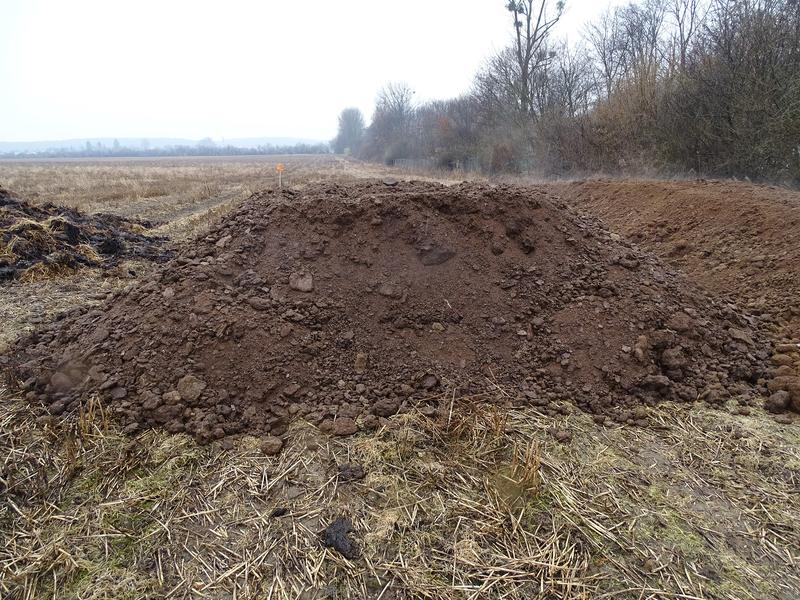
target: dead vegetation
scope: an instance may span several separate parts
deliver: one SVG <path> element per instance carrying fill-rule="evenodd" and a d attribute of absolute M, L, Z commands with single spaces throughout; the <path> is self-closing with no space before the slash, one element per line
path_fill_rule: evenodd
<path fill-rule="evenodd" d="M 166 237 L 151 234 L 152 224 L 146 221 L 125 219 L 114 215 L 100 214 L 92 215 L 47 203 L 35 207 L 14 194 L 0 187 L 0 281 L 17 280 L 30 282 L 73 274 L 84 268 L 109 269 L 118 265 L 125 259 L 139 258 L 163 263 L 173 255 L 166 247 Z"/>
<path fill-rule="evenodd" d="M 6 397 L 0 417 L 3 501 L 0 516 L 4 546 L 0 553 L 0 587 L 5 598 L 66 597 L 95 598 L 183 597 L 292 598 L 708 598 L 794 598 L 800 589 L 798 532 L 800 460 L 798 431 L 755 416 L 742 419 L 699 407 L 663 406 L 653 413 L 657 428 L 602 428 L 580 413 L 556 421 L 532 410 L 499 409 L 498 399 L 472 398 L 451 406 L 446 392 L 438 400 L 450 409 L 436 421 L 417 413 L 398 417 L 375 435 L 335 440 L 300 422 L 280 456 L 265 457 L 256 438 L 243 438 L 228 452 L 219 446 L 199 447 L 190 438 L 149 431 L 133 439 L 119 434 L 98 403 L 89 401 L 77 416 L 58 421 Z M 352 520 L 361 557 L 350 562 L 320 543 L 321 530 L 342 514 Z M 361 481 L 339 482 L 337 464 L 361 464 L 366 475 Z M 557 442 L 553 428 L 569 433 L 568 443 Z"/>

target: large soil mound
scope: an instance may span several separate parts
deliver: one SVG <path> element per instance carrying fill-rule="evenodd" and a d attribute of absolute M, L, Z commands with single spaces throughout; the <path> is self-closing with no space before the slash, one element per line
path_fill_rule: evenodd
<path fill-rule="evenodd" d="M 783 188 L 726 181 L 696 181 L 589 180 L 546 186 L 572 203 L 599 216 L 613 228 L 687 273 L 697 282 L 717 296 L 726 296 L 770 324 L 771 334 L 776 343 L 769 383 L 771 394 L 767 408 L 777 413 L 791 407 L 800 413 L 800 248 L 796 240 L 800 227 L 800 192 Z"/>
<path fill-rule="evenodd" d="M 417 403 L 449 405 L 451 394 L 478 393 L 506 385 L 520 402 L 534 403 L 555 414 L 565 400 L 605 418 L 644 423 L 641 405 L 663 399 L 723 401 L 733 394 L 743 403 L 752 397 L 769 349 L 746 318 L 729 305 L 709 299 L 668 268 L 542 192 L 520 187 L 369 182 L 350 185 L 318 185 L 296 192 L 265 191 L 250 198 L 151 279 L 111 300 L 106 308 L 67 318 L 19 343 L 8 361 L 33 400 L 42 399 L 58 414 L 91 394 L 100 394 L 131 431 L 152 425 L 189 433 L 204 441 L 242 432 L 284 434 L 290 420 L 299 415 L 338 435 L 376 426 L 380 419 Z"/>
<path fill-rule="evenodd" d="M 148 221 L 126 219 L 115 215 L 101 214 L 89 215 L 79 211 L 51 204 L 33 205 L 15 197 L 7 190 L 0 188 L 0 280 L 27 279 L 72 272 L 81 267 L 109 268 L 125 258 L 138 258 L 164 262 L 173 256 L 166 246 L 166 238 L 145 234 L 154 225 Z"/>

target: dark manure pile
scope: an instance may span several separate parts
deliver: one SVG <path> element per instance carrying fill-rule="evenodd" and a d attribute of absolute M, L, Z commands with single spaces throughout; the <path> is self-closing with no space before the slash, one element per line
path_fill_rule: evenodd
<path fill-rule="evenodd" d="M 9 191 L 0 188 L 0 283 L 15 280 L 27 281 L 70 274 L 84 267 L 106 269 L 116 266 L 122 259 L 141 259 L 166 263 L 174 254 L 168 247 L 166 237 L 147 234 L 156 224 L 142 220 L 134 220 L 107 214 L 86 214 L 76 210 L 50 204 L 34 205 L 14 197 Z"/>

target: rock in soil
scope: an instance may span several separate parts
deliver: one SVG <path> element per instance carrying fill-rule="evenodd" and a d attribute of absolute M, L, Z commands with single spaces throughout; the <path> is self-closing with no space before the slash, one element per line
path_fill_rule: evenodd
<path fill-rule="evenodd" d="M 497 385 L 520 391 L 518 403 L 572 405 L 615 421 L 637 422 L 632 409 L 665 400 L 694 401 L 707 389 L 723 400 L 734 393 L 740 406 L 755 399 L 771 353 L 762 333 L 732 305 L 707 296 L 655 257 L 611 235 L 598 221 L 576 212 L 542 189 L 469 183 L 451 186 L 420 182 L 399 182 L 392 186 L 369 182 L 313 184 L 299 191 L 269 190 L 253 194 L 149 279 L 111 297 L 101 309 L 73 313 L 32 333 L 10 348 L 4 362 L 12 381 L 32 381 L 32 398 L 44 397 L 55 413 L 97 393 L 126 430 L 157 427 L 190 434 L 202 443 L 243 434 L 285 436 L 292 418 L 304 418 L 337 435 L 350 435 L 398 412 L 452 393 L 492 395 Z M 104 374 L 105 380 L 85 376 L 90 371 Z M 72 384 L 50 377 L 63 372 Z M 115 397 L 114 388 L 126 389 L 125 397 Z"/>
<path fill-rule="evenodd" d="M 289 285 L 291 289 L 303 292 L 311 292 L 314 288 L 314 284 L 312 275 L 307 273 L 292 273 L 289 278 Z"/>

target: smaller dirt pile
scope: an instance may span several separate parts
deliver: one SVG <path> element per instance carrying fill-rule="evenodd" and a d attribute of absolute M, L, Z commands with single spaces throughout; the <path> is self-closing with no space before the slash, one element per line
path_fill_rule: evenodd
<path fill-rule="evenodd" d="M 123 259 L 137 258 L 165 262 L 172 257 L 172 252 L 166 248 L 166 237 L 146 235 L 146 231 L 154 226 L 147 221 L 125 219 L 114 215 L 102 214 L 88 215 L 78 211 L 50 204 L 34 205 L 15 198 L 7 190 L 0 188 L 0 282 L 16 279 L 32 279 L 74 272 L 81 267 L 110 268 Z"/>
<path fill-rule="evenodd" d="M 300 191 L 266 192 L 252 196 L 153 277 L 112 300 L 105 308 L 65 319 L 20 342 L 7 362 L 33 401 L 45 401 L 55 413 L 76 408 L 89 395 L 100 395 L 130 431 L 153 426 L 191 434 L 203 442 L 241 433 L 270 434 L 277 450 L 291 420 L 300 416 L 334 434 L 346 435 L 377 426 L 381 419 L 417 405 L 424 411 L 446 410 L 455 394 L 497 394 L 498 386 L 512 394 L 508 400 L 535 405 L 552 415 L 565 410 L 568 402 L 605 419 L 646 424 L 644 406 L 664 399 L 721 403 L 732 397 L 745 404 L 757 395 L 769 348 L 749 318 L 727 304 L 715 302 L 652 256 L 609 234 L 597 221 L 575 214 L 548 194 L 522 187 L 369 182 L 350 185 L 317 185 Z"/>
<path fill-rule="evenodd" d="M 547 190 L 554 190 L 574 205 L 598 215 L 613 228 L 688 274 L 698 283 L 716 295 L 729 297 L 768 324 L 776 344 L 768 385 L 771 395 L 765 407 L 776 414 L 789 409 L 800 412 L 800 247 L 794 240 L 800 227 L 800 193 L 791 189 L 740 182 L 699 180 L 691 181 L 653 181 L 633 180 L 590 180 L 546 185 Z"/>

